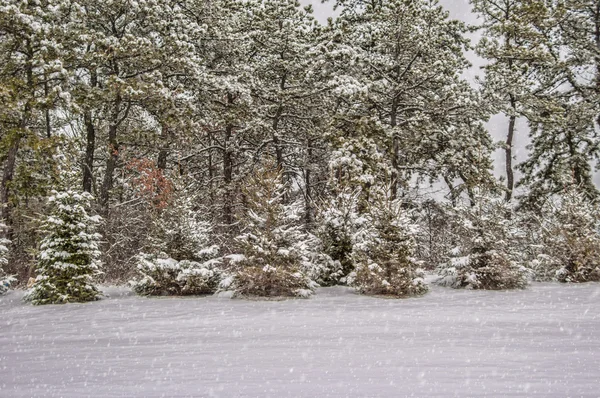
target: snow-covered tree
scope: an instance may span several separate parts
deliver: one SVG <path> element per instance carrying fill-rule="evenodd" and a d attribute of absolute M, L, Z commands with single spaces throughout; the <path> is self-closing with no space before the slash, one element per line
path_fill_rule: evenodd
<path fill-rule="evenodd" d="M 139 295 L 201 295 L 214 293 L 217 289 L 222 278 L 222 272 L 219 266 L 221 261 L 217 258 L 217 252 L 207 250 L 197 254 L 209 259 L 203 262 L 184 260 L 179 261 L 170 257 L 164 253 L 154 254 L 139 254 L 138 259 L 138 273 L 142 276 L 130 283 L 133 289 Z"/>
<path fill-rule="evenodd" d="M 521 201 L 528 207 L 535 207 L 544 202 L 546 198 L 554 194 L 559 194 L 563 191 L 575 188 L 586 194 L 591 199 L 598 197 L 598 190 L 595 186 L 593 180 L 592 160 L 600 155 L 600 149 L 597 128 L 588 121 L 593 115 L 592 109 L 596 106 L 588 103 L 568 104 L 569 99 L 549 99 L 544 101 L 546 109 L 552 109 L 552 115 L 530 122 L 532 143 L 529 147 L 531 151 L 529 157 L 520 167 L 524 175 L 520 184 L 528 188 L 528 192 Z"/>
<path fill-rule="evenodd" d="M 560 194 L 566 190 L 575 189 L 585 193 L 589 199 L 598 198 L 599 192 L 593 182 L 593 165 L 600 155 L 600 141 L 598 131 L 600 123 L 600 60 L 598 47 L 600 26 L 600 9 L 596 0 L 569 0 L 565 1 L 533 1 L 539 17 L 529 22 L 537 33 L 543 36 L 547 62 L 528 62 L 536 77 L 535 100 L 528 115 L 531 132 L 530 156 L 520 167 L 524 175 L 521 184 L 529 189 L 522 201 L 534 209 L 554 194 Z"/>
<path fill-rule="evenodd" d="M 60 1 L 46 1 L 42 2 L 9 0 L 1 0 L 0 5 L 0 101 L 2 105 L 0 112 L 0 168 L 0 217 L 7 226 L 5 233 L 9 239 L 13 232 L 13 225 L 19 223 L 13 216 L 16 199 L 22 195 L 29 200 L 45 187 L 53 173 L 49 172 L 53 163 L 50 154 L 56 145 L 52 132 L 56 122 L 56 109 L 69 100 L 69 93 L 65 91 L 65 83 L 68 73 L 64 66 L 64 54 L 58 39 L 60 35 Z"/>
<path fill-rule="evenodd" d="M 391 201 L 381 200 L 370 206 L 366 222 L 361 230 L 355 235 L 352 257 L 356 270 L 348 277 L 351 285 L 355 286 L 360 293 L 374 295 L 386 295 L 398 297 L 406 297 L 422 295 L 428 291 L 428 287 L 424 280 L 424 274 L 420 269 L 414 258 L 416 226 L 402 207 L 402 203 L 398 200 Z"/>
<path fill-rule="evenodd" d="M 316 233 L 320 240 L 318 250 L 328 257 L 327 261 L 321 263 L 322 267 L 316 280 L 321 286 L 329 286 L 344 283 L 346 277 L 355 269 L 352 257 L 354 237 L 364 220 L 357 211 L 358 199 L 358 193 L 344 191 L 329 200 L 317 217 L 319 227 Z"/>
<path fill-rule="evenodd" d="M 137 257 L 137 278 L 130 282 L 135 292 L 141 295 L 197 295 L 215 293 L 222 278 L 221 259 L 214 229 L 210 223 L 202 219 L 204 212 L 194 206 L 195 199 L 185 191 L 177 192 L 167 208 L 163 209 L 154 221 L 149 244 L 144 253 L 140 253 Z"/>
<path fill-rule="evenodd" d="M 10 241 L 8 239 L 0 238 L 0 295 L 5 293 L 9 289 L 10 285 L 14 282 L 14 278 L 6 275 L 3 269 L 8 263 L 7 257 L 9 249 Z M 4 230 L 7 227 L 0 222 L 0 231 Z"/>
<path fill-rule="evenodd" d="M 245 191 L 247 210 L 240 222 L 244 223 L 243 233 L 236 238 L 237 248 L 234 254 L 226 256 L 232 264 L 234 272 L 231 278 L 223 282 L 222 289 L 234 291 L 239 296 L 287 297 L 307 297 L 311 295 L 316 285 L 306 274 L 303 268 L 301 247 L 308 237 L 302 230 L 300 207 L 296 204 L 285 204 L 286 186 L 281 183 L 281 173 L 270 166 L 265 166 L 254 173 L 247 182 Z"/>
<path fill-rule="evenodd" d="M 536 278 L 540 280 L 557 280 L 561 282 L 577 282 L 600 281 L 600 210 L 597 203 L 593 203 L 582 193 L 576 189 L 569 189 L 559 196 L 553 197 L 545 203 L 539 223 L 541 227 L 540 241 L 536 242 L 539 254 L 530 264 Z"/>
<path fill-rule="evenodd" d="M 101 220 L 99 216 L 89 216 L 88 211 L 92 196 L 87 193 L 81 193 L 71 190 L 58 192 L 54 191 L 48 202 L 51 208 L 51 213 L 45 220 L 42 226 L 45 236 L 40 245 L 37 268 L 38 275 L 30 291 L 26 294 L 25 299 L 35 304 L 58 304 L 72 302 L 82 302 L 98 300 L 101 294 L 94 283 L 93 278 L 100 273 L 98 258 L 100 254 L 98 247 L 100 235 L 94 232 L 95 227 Z"/>
<path fill-rule="evenodd" d="M 482 85 L 482 90 L 486 105 L 495 113 L 501 113 L 508 118 L 506 141 L 504 145 L 506 177 L 506 200 L 511 201 L 515 185 L 513 165 L 513 148 L 516 132 L 517 119 L 527 113 L 530 108 L 534 89 L 536 88 L 534 63 L 539 64 L 545 60 L 544 39 L 532 22 L 538 19 L 543 9 L 537 8 L 535 2 L 524 2 L 520 0 L 504 0 L 499 2 L 491 0 L 471 0 L 474 12 L 479 16 L 481 23 L 478 28 L 482 30 L 482 38 L 476 48 L 478 54 L 486 60 L 485 73 Z"/>
<path fill-rule="evenodd" d="M 481 109 L 477 95 L 460 76 L 468 64 L 463 52 L 468 48 L 465 25 L 451 18 L 436 0 L 387 0 L 381 1 L 339 0 L 335 3 L 341 7 L 341 16 L 331 28 L 330 40 L 322 46 L 331 64 L 332 95 L 337 99 L 329 130 L 335 149 L 342 151 L 342 159 L 356 158 L 361 164 L 364 176 L 386 181 L 394 198 L 411 183 L 414 176 L 434 179 L 443 178 L 451 182 L 455 191 L 454 180 L 462 180 L 464 186 L 475 186 L 483 180 L 489 180 L 491 142 L 481 123 L 485 116 Z"/>
<path fill-rule="evenodd" d="M 194 261 L 207 260 L 206 253 L 219 253 L 218 236 L 211 222 L 206 220 L 207 210 L 193 204 L 198 201 L 186 191 L 175 193 L 168 207 L 163 210 L 153 223 L 153 233 L 148 251 L 155 252 L 163 252 L 177 260 L 190 260 Z"/>
<path fill-rule="evenodd" d="M 453 226 L 456 245 L 452 250 L 448 262 L 440 266 L 438 270 L 441 276 L 439 284 L 456 288 L 486 289 L 493 290 L 521 288 L 525 287 L 527 283 L 527 271 L 516 261 L 520 260 L 512 250 L 514 241 L 522 236 L 516 216 L 511 206 L 507 204 L 500 198 L 487 195 L 479 195 L 471 205 L 462 204 L 455 209 Z"/>

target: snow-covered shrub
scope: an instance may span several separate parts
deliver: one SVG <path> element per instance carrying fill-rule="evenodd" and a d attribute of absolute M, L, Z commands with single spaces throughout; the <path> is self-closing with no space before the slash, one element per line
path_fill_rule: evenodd
<path fill-rule="evenodd" d="M 375 295 L 388 295 L 398 297 L 405 297 L 423 295 L 429 290 L 423 279 L 424 275 L 413 258 L 415 247 L 415 239 L 416 227 L 403 209 L 399 201 L 381 201 L 370 207 L 365 225 L 355 236 L 352 258 L 357 270 L 349 276 L 351 284 L 361 293 Z"/>
<path fill-rule="evenodd" d="M 4 238 L 0 238 L 0 295 L 6 293 L 9 289 L 12 283 L 16 281 L 13 277 L 5 274 L 3 268 L 8 263 L 7 256 L 9 249 L 10 241 Z M 6 227 L 0 223 L 0 233 Z"/>
<path fill-rule="evenodd" d="M 493 290 L 523 288 L 527 285 L 527 270 L 515 262 L 516 254 L 511 252 L 511 247 L 516 239 L 522 234 L 518 227 L 518 220 L 511 207 L 500 198 L 493 198 L 486 196 L 478 196 L 472 205 L 466 204 L 459 205 L 453 212 L 453 227 L 458 245 L 451 251 L 449 260 L 438 268 L 441 277 L 438 281 L 439 284 L 456 288 L 486 289 Z"/>
<path fill-rule="evenodd" d="M 198 295 L 211 294 L 215 292 L 222 278 L 221 259 L 218 246 L 210 243 L 213 239 L 213 230 L 210 224 L 202 219 L 203 213 L 194 208 L 192 198 L 185 195 L 179 195 L 169 208 L 166 208 L 154 222 L 153 234 L 151 238 L 150 253 L 142 253 L 137 256 L 137 266 L 138 278 L 130 282 L 134 291 L 141 295 Z"/>
<path fill-rule="evenodd" d="M 214 293 L 217 289 L 222 277 L 222 272 L 219 267 L 220 262 L 217 258 L 200 263 L 195 261 L 184 260 L 178 261 L 169 257 L 164 253 L 156 255 L 148 254 L 139 254 L 138 259 L 138 270 L 141 275 L 140 279 L 131 282 L 132 288 L 139 295 L 201 295 Z M 207 253 L 207 257 L 216 257 L 216 253 Z"/>
<path fill-rule="evenodd" d="M 212 225 L 202 217 L 207 213 L 193 206 L 194 199 L 184 194 L 176 197 L 171 206 L 163 211 L 160 217 L 155 221 L 154 234 L 152 238 L 152 252 L 158 253 L 163 252 L 175 260 L 190 260 L 202 262 L 217 258 L 219 249 L 214 243 L 214 230 Z"/>
<path fill-rule="evenodd" d="M 302 262 L 303 247 L 308 237 L 302 230 L 300 208 L 296 203 L 284 204 L 286 190 L 281 181 L 281 174 L 270 169 L 263 169 L 249 178 L 245 192 L 247 204 L 247 212 L 241 220 L 244 228 L 243 233 L 236 238 L 237 252 L 227 257 L 232 264 L 234 271 L 232 278 L 227 280 L 222 286 L 222 290 L 233 290 L 237 296 L 288 297 L 307 297 L 312 293 L 316 285 L 306 274 Z"/>
<path fill-rule="evenodd" d="M 346 278 L 354 269 L 352 256 L 354 236 L 359 228 L 361 218 L 357 211 L 358 201 L 358 193 L 342 192 L 328 203 L 318 217 L 318 222 L 320 226 L 316 232 L 320 242 L 318 251 L 322 253 L 321 261 L 316 264 L 320 265 L 314 279 L 322 286 L 331 286 L 344 283 Z"/>
<path fill-rule="evenodd" d="M 542 239 L 540 253 L 530 264 L 537 280 L 549 280 L 553 279 L 563 282 L 577 282 L 600 281 L 600 210 L 597 204 L 592 203 L 581 194 L 573 190 L 569 190 L 559 197 L 549 199 L 541 210 L 544 215 L 540 222 Z"/>
<path fill-rule="evenodd" d="M 332 259 L 329 255 L 324 252 L 324 246 L 322 240 L 316 235 L 308 232 L 305 234 L 306 238 L 298 248 L 301 258 L 302 267 L 306 275 L 320 286 L 332 286 L 340 283 L 343 274 L 342 270 L 341 263 Z"/>
<path fill-rule="evenodd" d="M 93 278 L 100 273 L 98 257 L 99 257 L 98 243 L 101 236 L 94 231 L 96 226 L 101 220 L 99 216 L 90 216 L 87 211 L 92 196 L 87 193 L 80 193 L 70 190 L 60 192 L 54 191 L 48 201 L 51 208 L 51 213 L 45 220 L 42 226 L 45 236 L 41 242 L 37 269 L 38 275 L 30 291 L 26 294 L 25 299 L 35 304 L 45 304 L 92 301 L 99 299 L 101 294 L 93 282 Z"/>

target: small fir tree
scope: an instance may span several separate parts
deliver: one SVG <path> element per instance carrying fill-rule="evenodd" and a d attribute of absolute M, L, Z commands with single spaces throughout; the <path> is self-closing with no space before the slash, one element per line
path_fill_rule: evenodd
<path fill-rule="evenodd" d="M 463 288 L 497 290 L 506 289 L 523 288 L 527 285 L 526 269 L 516 263 L 514 254 L 510 250 L 511 246 L 519 237 L 521 233 L 518 227 L 518 220 L 511 207 L 500 198 L 479 195 L 473 204 L 458 206 L 453 212 L 454 219 L 453 224 L 455 239 L 459 244 L 451 251 L 448 262 L 440 266 L 438 270 L 441 276 L 439 284 L 456 288 Z"/>
<path fill-rule="evenodd" d="M 422 295 L 428 291 L 428 287 L 424 281 L 424 274 L 414 259 L 416 226 L 412 222 L 398 200 L 381 200 L 370 207 L 365 226 L 354 238 L 354 249 L 352 257 L 357 269 L 349 278 L 361 294 L 384 295 L 398 297 L 406 297 Z"/>
<path fill-rule="evenodd" d="M 170 295 L 180 296 L 187 295 L 202 295 L 211 294 L 216 291 L 221 280 L 221 271 L 219 267 L 220 261 L 216 259 L 211 259 L 204 262 L 185 260 L 177 261 L 164 253 L 154 254 L 139 254 L 138 259 L 138 271 L 142 278 L 131 282 L 132 288 L 137 294 L 146 296 L 155 295 L 165 296 Z M 205 252 L 208 257 L 215 256 L 213 252 Z"/>
<path fill-rule="evenodd" d="M 589 201 L 585 194 L 574 188 L 564 193 L 561 197 L 555 197 L 546 202 L 542 211 L 543 217 L 541 223 L 542 251 L 530 265 L 537 279 L 544 280 L 553 279 L 563 282 L 579 282 L 600 281 L 600 210 L 597 204 Z"/>
<path fill-rule="evenodd" d="M 215 259 L 219 252 L 219 246 L 215 244 L 219 237 L 214 228 L 214 224 L 206 219 L 209 210 L 193 205 L 199 201 L 194 197 L 182 192 L 174 197 L 168 208 L 164 209 L 154 223 L 154 233 L 151 239 L 150 253 L 157 253 L 164 252 L 170 257 L 178 261 L 186 260 L 202 262 Z"/>
<path fill-rule="evenodd" d="M 244 224 L 244 233 L 237 237 L 238 253 L 228 256 L 234 267 L 233 276 L 224 281 L 222 289 L 234 291 L 238 296 L 271 297 L 307 297 L 312 294 L 316 285 L 306 274 L 302 262 L 303 247 L 308 237 L 302 230 L 300 208 L 296 203 L 285 204 L 286 188 L 282 183 L 281 174 L 268 166 L 250 177 L 245 192 L 247 203 L 247 212 L 241 220 Z"/>
<path fill-rule="evenodd" d="M 15 280 L 12 276 L 6 275 L 3 269 L 4 266 L 8 264 L 8 260 L 7 257 L 9 249 L 10 241 L 7 239 L 0 237 L 0 295 L 1 295 L 7 292 L 11 285 Z M 4 224 L 0 223 L 0 233 L 7 227 Z"/>
<path fill-rule="evenodd" d="M 130 282 L 134 291 L 141 295 L 201 295 L 215 293 L 222 278 L 221 259 L 218 246 L 210 243 L 215 240 L 212 225 L 202 219 L 203 212 L 193 206 L 193 198 L 181 193 L 161 214 L 154 223 L 153 233 L 149 253 L 140 253 L 137 257 L 137 270 L 140 277 Z"/>
<path fill-rule="evenodd" d="M 46 219 L 42 226 L 46 235 L 41 242 L 38 260 L 38 275 L 32 288 L 24 298 L 36 305 L 45 304 L 59 304 L 73 302 L 84 302 L 96 300 L 100 298 L 101 293 L 93 283 L 93 277 L 99 274 L 99 254 L 98 243 L 101 236 L 94 232 L 96 226 L 102 219 L 98 216 L 90 216 L 87 211 L 92 196 L 87 193 L 81 193 L 70 190 L 60 192 L 54 191 L 48 201 L 51 208 L 51 213 Z"/>
<path fill-rule="evenodd" d="M 346 277 L 355 269 L 352 258 L 353 244 L 353 237 L 359 228 L 361 218 L 357 211 L 358 193 L 342 192 L 331 200 L 319 215 L 319 222 L 320 226 L 317 231 L 317 235 L 320 241 L 318 250 L 322 252 L 324 261 L 320 262 L 321 266 L 316 281 L 322 286 L 331 286 L 345 283 Z"/>

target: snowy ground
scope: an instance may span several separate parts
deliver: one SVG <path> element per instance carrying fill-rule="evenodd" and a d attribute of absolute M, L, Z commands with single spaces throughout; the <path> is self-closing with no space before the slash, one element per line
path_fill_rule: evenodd
<path fill-rule="evenodd" d="M 106 288 L 111 297 L 97 303 L 34 307 L 20 302 L 22 292 L 12 292 L 0 299 L 0 397 L 258 397 L 506 397 L 600 397 L 600 284 L 573 285 L 535 284 L 525 291 L 507 292 L 455 291 L 436 287 L 424 298 L 401 300 L 361 297 L 344 288 L 321 289 L 313 299 L 273 302 L 232 300 L 220 298 L 138 298 L 122 288 Z"/>

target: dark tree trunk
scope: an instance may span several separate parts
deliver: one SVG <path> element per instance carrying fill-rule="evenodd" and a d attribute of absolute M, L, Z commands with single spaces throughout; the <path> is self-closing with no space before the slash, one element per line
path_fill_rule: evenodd
<path fill-rule="evenodd" d="M 398 140 L 394 131 L 392 142 L 392 151 L 391 155 L 392 165 L 392 171 L 390 188 L 391 192 L 390 191 L 391 200 L 396 200 L 398 195 L 399 167 L 398 159 L 399 145 Z M 392 102 L 390 117 L 390 126 L 394 129 L 397 125 L 397 117 L 398 101 L 396 96 Z"/>
<path fill-rule="evenodd" d="M 594 37 L 596 46 L 597 56 L 595 57 L 596 69 L 596 98 L 600 97 L 600 2 L 596 2 L 596 7 L 594 12 L 595 26 Z M 600 128 L 600 114 L 598 114 L 596 121 Z"/>
<path fill-rule="evenodd" d="M 512 159 L 513 157 L 512 152 L 516 121 L 516 115 L 515 117 L 514 112 L 516 109 L 516 102 L 513 96 L 511 94 L 511 101 L 510 99 L 511 109 L 513 110 L 513 115 L 510 116 L 509 120 L 509 124 L 507 137 L 505 149 L 506 173 L 507 177 L 507 189 L 505 199 L 508 203 L 512 199 L 514 188 L 514 175 L 512 163 Z"/>
<path fill-rule="evenodd" d="M 94 126 L 91 111 L 84 111 L 84 122 L 86 130 L 86 149 L 83 167 L 83 189 L 85 192 L 92 193 L 93 181 L 93 174 L 94 156 L 96 141 L 95 127 Z"/>
<path fill-rule="evenodd" d="M 157 168 L 162 171 L 166 170 L 167 166 L 167 162 L 169 154 L 169 150 L 170 144 L 168 127 L 165 125 L 163 125 L 161 131 L 161 145 L 158 156 L 157 161 Z"/>
<path fill-rule="evenodd" d="M 280 105 L 278 108 L 272 124 L 273 132 L 272 138 L 276 153 L 277 168 L 279 172 L 283 172 L 283 151 L 279 139 L 277 132 L 280 119 L 284 108 Z"/>
<path fill-rule="evenodd" d="M 313 220 L 312 195 L 311 178 L 312 151 L 312 144 L 309 138 L 307 141 L 307 160 L 304 173 L 305 175 L 305 182 L 304 180 L 305 188 L 305 225 L 308 227 L 312 226 Z"/>
<path fill-rule="evenodd" d="M 51 127 L 51 125 L 50 106 L 46 106 L 44 111 L 45 115 L 45 124 L 46 134 L 47 138 L 50 138 L 52 134 Z M 48 84 L 46 81 L 44 84 L 44 93 L 46 97 L 46 101 L 49 94 L 49 89 Z"/>
<path fill-rule="evenodd" d="M 114 172 L 116 168 L 119 156 L 118 131 L 120 110 L 122 102 L 120 95 L 117 95 L 115 100 L 113 106 L 109 128 L 108 145 L 108 150 L 105 174 L 100 194 L 100 205 L 104 213 L 108 213 L 108 209 L 110 196 L 110 192 L 113 188 L 114 182 Z"/>
<path fill-rule="evenodd" d="M 88 108 L 84 113 L 84 123 L 86 131 L 86 149 L 83 167 L 83 189 L 85 192 L 92 193 L 93 183 L 93 178 L 94 156 L 96 145 L 96 136 L 95 127 L 93 123 L 92 111 Z M 91 72 L 91 81 L 90 83 L 91 87 L 95 87 L 97 83 L 97 76 L 95 72 Z"/>
<path fill-rule="evenodd" d="M 223 203 L 223 221 L 228 231 L 234 223 L 233 210 L 233 149 L 230 141 L 233 136 L 234 127 L 232 124 L 228 124 L 225 129 L 223 160 L 223 169 L 225 193 L 225 197 Z M 227 97 L 229 105 L 233 105 L 234 99 L 233 95 L 229 94 Z"/>
<path fill-rule="evenodd" d="M 223 170 L 225 190 L 223 213 L 224 224 L 229 228 L 233 223 L 233 189 L 232 185 L 233 179 L 233 170 L 232 149 L 229 141 L 232 135 L 233 127 L 228 125 L 225 130 L 225 150 L 223 156 Z"/>

